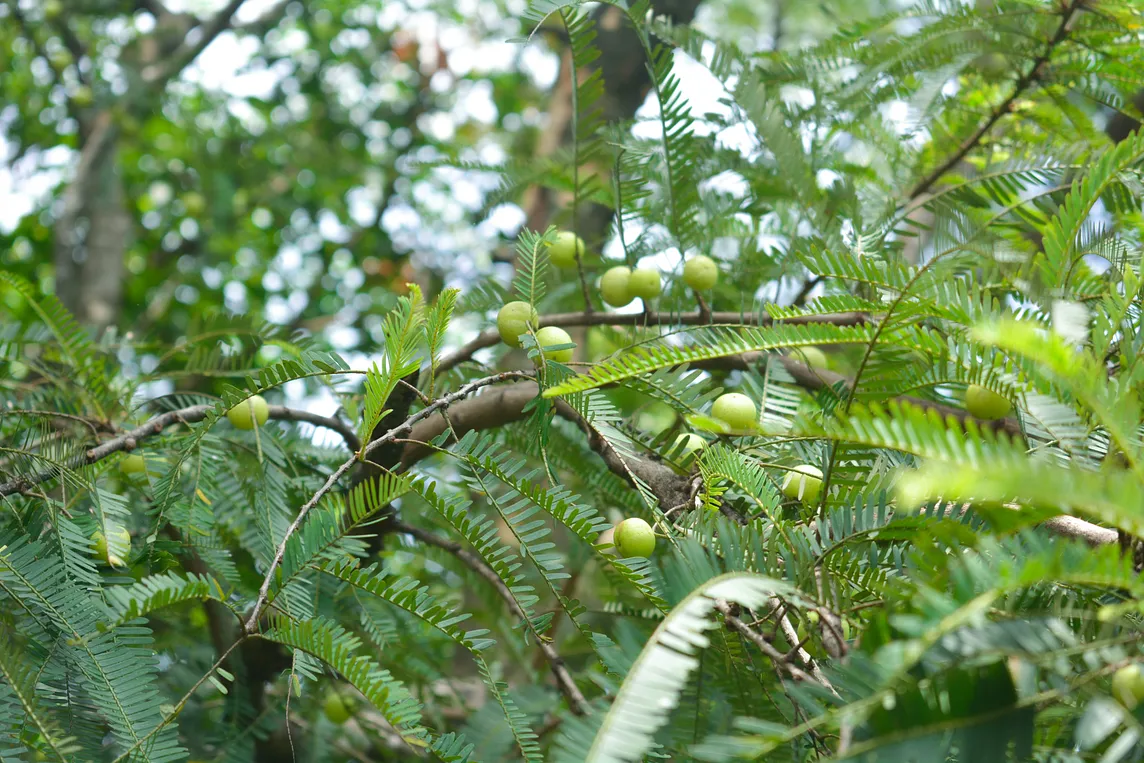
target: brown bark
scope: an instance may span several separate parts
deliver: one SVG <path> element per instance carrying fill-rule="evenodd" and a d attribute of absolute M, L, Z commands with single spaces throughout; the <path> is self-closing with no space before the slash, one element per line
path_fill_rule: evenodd
<path fill-rule="evenodd" d="M 123 182 L 117 164 L 117 147 L 118 131 L 110 113 L 105 111 L 94 119 L 82 147 L 75 178 L 64 194 L 55 224 L 54 258 L 57 296 L 79 321 L 100 330 L 116 322 L 120 313 L 123 291 L 124 255 L 131 242 L 133 221 L 127 209 Z"/>

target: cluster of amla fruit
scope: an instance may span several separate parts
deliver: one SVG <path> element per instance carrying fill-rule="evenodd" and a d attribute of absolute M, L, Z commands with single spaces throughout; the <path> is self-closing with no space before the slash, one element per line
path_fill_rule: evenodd
<path fill-rule="evenodd" d="M 657 270 L 649 268 L 630 268 L 626 266 L 616 266 L 605 271 L 601 277 L 599 286 L 601 298 L 608 306 L 619 308 L 628 305 L 636 298 L 640 298 L 646 302 L 658 296 L 662 290 L 661 276 Z M 714 260 L 704 255 L 698 255 L 688 259 L 684 265 L 683 278 L 686 285 L 695 290 L 700 291 L 711 289 L 718 281 L 718 268 Z M 567 269 L 576 267 L 577 257 L 584 254 L 584 242 L 572 231 L 560 231 L 548 251 L 550 261 L 554 266 Z"/>

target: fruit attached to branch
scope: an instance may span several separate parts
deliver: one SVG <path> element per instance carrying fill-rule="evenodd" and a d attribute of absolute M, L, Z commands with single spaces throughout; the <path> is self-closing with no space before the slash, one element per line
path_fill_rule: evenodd
<path fill-rule="evenodd" d="M 757 410 L 754 402 L 747 396 L 741 393 L 726 393 L 717 398 L 712 407 L 712 416 L 720 420 L 733 430 L 737 431 L 750 430 L 756 427 L 758 416 Z"/>
<path fill-rule="evenodd" d="M 243 430 L 250 430 L 257 426 L 261 427 L 268 420 L 269 408 L 264 398 L 259 395 L 253 395 L 235 406 L 227 412 L 227 418 L 235 428 Z"/>
<path fill-rule="evenodd" d="M 1009 400 L 987 388 L 977 385 L 969 385 L 966 394 L 966 407 L 969 413 L 977 418 L 989 420 L 1001 419 L 1008 415 L 1011 410 L 1012 406 Z"/>
<path fill-rule="evenodd" d="M 625 558 L 638 557 L 648 557 L 653 553 L 656 543 L 654 531 L 648 523 L 639 517 L 633 517 L 624 520 L 615 527 L 613 541 L 621 557 Z"/>
<path fill-rule="evenodd" d="M 529 325 L 537 325 L 539 318 L 537 311 L 527 302 L 519 301 L 513 301 L 506 304 L 497 312 L 497 328 L 503 342 L 511 347 L 518 348 L 522 346 L 520 335 L 527 333 Z"/>
<path fill-rule="evenodd" d="M 584 243 L 573 231 L 560 231 L 557 235 L 554 243 L 550 246 L 548 251 L 550 260 L 557 268 L 576 268 L 576 255 L 583 256 L 584 252 Z"/>
<path fill-rule="evenodd" d="M 568 345 L 573 343 L 569 333 L 558 327 L 551 326 L 542 328 L 536 332 L 537 343 L 546 359 L 562 363 L 570 361 L 573 356 L 573 348 L 570 347 L 556 350 L 547 348 L 563 345 Z M 535 360 L 539 364 L 539 357 Z"/>
<path fill-rule="evenodd" d="M 711 288 L 718 282 L 718 267 L 713 259 L 704 255 L 697 255 L 687 260 L 684 266 L 683 277 L 685 284 L 696 291 L 703 291 Z"/>
<path fill-rule="evenodd" d="M 630 290 L 631 270 L 624 266 L 617 266 L 606 271 L 601 278 L 600 285 L 600 292 L 604 302 L 613 307 L 623 307 L 630 303 L 634 297 Z"/>
<path fill-rule="evenodd" d="M 815 505 L 821 495 L 823 474 L 821 470 L 809 464 L 804 464 L 795 467 L 792 471 L 787 472 L 782 484 L 781 491 L 787 498 L 801 501 L 805 505 Z"/>

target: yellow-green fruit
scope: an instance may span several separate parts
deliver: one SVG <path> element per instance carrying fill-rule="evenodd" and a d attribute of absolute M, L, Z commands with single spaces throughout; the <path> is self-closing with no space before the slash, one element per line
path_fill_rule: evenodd
<path fill-rule="evenodd" d="M 1144 673 L 1139 664 L 1134 663 L 1119 669 L 1114 675 L 1112 681 L 1112 693 L 1114 698 L 1129 710 L 1135 709 L 1144 697 Z"/>
<path fill-rule="evenodd" d="M 653 269 L 639 268 L 632 271 L 628 283 L 628 291 L 631 296 L 647 300 L 654 298 L 661 293 L 661 281 L 659 272 Z"/>
<path fill-rule="evenodd" d="M 694 290 L 701 291 L 712 288 L 718 280 L 718 266 L 711 258 L 704 255 L 698 255 L 688 259 L 684 266 L 683 275 L 685 284 Z"/>
<path fill-rule="evenodd" d="M 693 459 L 695 454 L 707 445 L 707 442 L 700 436 L 694 433 L 685 433 L 679 435 L 674 442 L 672 448 L 672 452 L 679 452 L 679 458 L 681 462 L 686 463 Z"/>
<path fill-rule="evenodd" d="M 808 506 L 816 503 L 821 494 L 823 473 L 819 468 L 806 464 L 795 467 L 792 471 L 787 473 L 782 484 L 782 494 L 788 498 L 799 500 Z"/>
<path fill-rule="evenodd" d="M 267 402 L 259 395 L 255 395 L 243 401 L 227 412 L 227 418 L 234 427 L 243 430 L 250 430 L 254 428 L 256 421 L 258 426 L 262 426 L 268 419 L 269 408 Z"/>
<path fill-rule="evenodd" d="M 746 430 L 754 428 L 757 423 L 757 410 L 753 401 L 746 395 L 739 393 L 726 393 L 717 398 L 712 407 L 712 413 L 713 417 L 722 421 L 734 430 Z"/>
<path fill-rule="evenodd" d="M 613 307 L 623 307 L 630 303 L 633 298 L 630 289 L 631 270 L 624 266 L 617 266 L 606 271 L 601 278 L 600 287 L 600 292 L 604 302 Z"/>
<path fill-rule="evenodd" d="M 345 723 L 353 714 L 351 706 L 336 690 L 331 689 L 326 694 L 323 709 L 328 720 L 335 724 L 340 725 Z"/>
<path fill-rule="evenodd" d="M 120 567 L 125 565 L 124 559 L 115 554 L 110 552 L 106 536 L 100 531 L 96 531 L 91 537 L 95 547 L 96 555 L 108 563 L 111 567 Z M 110 530 L 113 537 L 121 542 L 123 546 L 129 549 L 130 545 L 130 533 L 124 528 L 121 527 Z"/>
<path fill-rule="evenodd" d="M 127 476 L 132 476 L 144 473 L 146 469 L 145 458 L 141 455 L 135 454 L 131 454 L 124 457 L 120 463 L 120 469 L 121 473 Z"/>
<path fill-rule="evenodd" d="M 642 519 L 634 517 L 623 520 L 614 529 L 614 542 L 622 558 L 649 557 L 654 550 L 656 542 L 654 532 L 649 524 Z"/>
<path fill-rule="evenodd" d="M 793 352 L 794 357 L 798 358 L 812 368 L 824 370 L 828 368 L 828 362 L 826 354 L 816 347 L 810 346 L 797 349 Z"/>
<path fill-rule="evenodd" d="M 515 301 L 505 304 L 497 313 L 497 328 L 503 342 L 511 347 L 521 348 L 520 335 L 527 333 L 529 324 L 536 325 L 539 320 L 538 312 L 528 303 L 521 301 Z"/>
<path fill-rule="evenodd" d="M 584 243 L 576 234 L 570 231 L 562 231 L 557 234 L 555 242 L 549 248 L 549 258 L 553 265 L 563 268 L 572 268 L 576 266 L 576 255 L 584 255 Z"/>
<path fill-rule="evenodd" d="M 573 356 L 573 348 L 569 348 L 557 350 L 550 350 L 546 348 L 573 343 L 569 334 L 561 328 L 549 326 L 536 331 L 536 340 L 546 359 L 558 362 L 569 362 Z"/>
<path fill-rule="evenodd" d="M 977 418 L 990 420 L 1003 418 L 1008 415 L 1012 407 L 1010 401 L 987 388 L 977 385 L 969 385 L 966 394 L 966 407 L 969 413 Z"/>

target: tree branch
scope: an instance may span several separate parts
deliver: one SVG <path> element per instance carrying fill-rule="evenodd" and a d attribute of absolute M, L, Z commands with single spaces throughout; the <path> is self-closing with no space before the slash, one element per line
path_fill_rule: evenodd
<path fill-rule="evenodd" d="M 244 0 L 228 0 L 227 5 L 205 22 L 196 26 L 179 47 L 167 57 L 165 61 L 148 67 L 141 72 L 144 82 L 152 87 L 161 88 L 190 64 L 221 34 L 231 28 L 235 14 L 243 4 Z M 284 14 L 291 0 L 284 0 L 264 14 L 255 23 L 262 26 L 276 23 Z"/>
<path fill-rule="evenodd" d="M 134 450 L 142 441 L 159 434 L 166 428 L 176 424 L 189 424 L 202 421 L 216 406 L 203 404 L 160 414 L 141 425 L 88 450 L 82 455 L 69 462 L 65 468 L 76 469 L 98 462 L 118 452 Z M 350 449 L 355 451 L 360 447 L 356 433 L 348 424 L 339 420 L 304 411 L 274 405 L 269 407 L 269 419 L 303 422 L 335 431 L 341 435 Z M 0 485 L 0 498 L 24 491 L 58 476 L 56 470 L 47 470 L 33 476 L 16 478 Z"/>
<path fill-rule="evenodd" d="M 1062 515 L 1045 521 L 1042 526 L 1058 535 L 1081 540 L 1093 546 L 1098 546 L 1118 543 L 1118 533 L 1115 529 L 1105 528 L 1070 515 Z"/>
<path fill-rule="evenodd" d="M 927 192 L 936 182 L 961 161 L 1003 117 L 1012 111 L 1015 103 L 1028 87 L 1041 78 L 1056 47 L 1066 39 L 1075 21 L 1076 14 L 1084 0 L 1072 0 L 1063 9 L 1061 20 L 1052 38 L 1047 41 L 1044 51 L 1036 58 L 1028 71 L 1017 80 L 1009 96 L 993 110 L 987 119 L 969 136 L 958 147 L 941 165 L 920 180 L 909 192 L 908 199 L 912 201 Z"/>
<path fill-rule="evenodd" d="M 439 414 L 426 419 L 413 429 L 401 457 L 400 466 L 403 471 L 436 451 L 426 444 L 450 429 L 449 422 L 458 437 L 470 431 L 480 431 L 496 428 L 525 418 L 530 414 L 524 408 L 538 396 L 539 390 L 536 382 L 528 381 L 501 387 L 465 401 L 450 408 L 448 422 Z M 665 464 L 646 458 L 622 456 L 573 408 L 565 400 L 555 399 L 555 411 L 558 416 L 577 424 L 588 437 L 590 447 L 601 456 L 607 468 L 632 485 L 634 477 L 644 481 L 665 510 L 687 500 L 689 496 L 688 480 Z"/>
<path fill-rule="evenodd" d="M 412 429 L 415 424 L 484 387 L 511 379 L 528 377 L 523 372 L 504 372 L 467 383 L 457 390 L 436 400 L 408 418 L 404 422 L 368 443 L 340 466 L 301 508 L 280 542 L 260 588 L 259 595 L 245 625 L 246 633 L 254 633 L 260 616 L 268 601 L 269 587 L 283 558 L 288 541 L 297 530 L 309 512 L 356 463 L 374 451 Z"/>
<path fill-rule="evenodd" d="M 641 313 L 627 314 L 578 312 L 541 315 L 538 327 L 553 326 L 567 327 L 574 326 L 688 326 L 713 324 L 730 324 L 760 326 L 772 325 L 775 321 L 770 316 L 732 312 L 716 312 L 707 316 L 701 312 L 676 314 L 670 313 Z M 443 372 L 471 359 L 472 355 L 481 349 L 494 346 L 501 341 L 497 330 L 484 331 L 453 353 L 443 358 L 438 366 L 438 372 Z M 784 324 L 800 325 L 805 324 L 828 324 L 844 326 L 864 324 L 870 317 L 863 313 L 848 312 L 831 314 L 799 316 L 779 321 Z"/>
<path fill-rule="evenodd" d="M 725 624 L 738 632 L 754 644 L 781 669 L 786 671 L 797 680 L 818 684 L 833 691 L 832 685 L 811 662 L 814 673 L 809 673 L 792 664 L 787 655 L 779 651 L 760 634 L 734 615 L 734 610 L 726 600 L 716 600 L 715 608 L 723 615 Z"/>
<path fill-rule="evenodd" d="M 425 543 L 438 547 L 457 557 L 461 561 L 490 583 L 505 602 L 513 615 L 522 621 L 527 622 L 527 614 L 522 611 L 511 592 L 496 572 L 477 555 L 464 548 L 460 544 L 401 521 L 397 521 L 394 526 L 398 531 L 406 533 Z M 549 641 L 537 638 L 538 645 L 547 660 L 561 690 L 575 714 L 585 715 L 588 703 L 568 671 L 562 658 Z"/>
<path fill-rule="evenodd" d="M 984 420 L 975 418 L 964 409 L 909 395 L 903 395 L 893 398 L 897 402 L 936 412 L 944 418 L 951 417 L 962 423 L 973 420 L 979 428 L 1003 432 L 1015 438 L 1024 437 L 1018 418 L 1012 417 L 996 420 Z M 778 359 L 799 386 L 810 391 L 842 385 L 848 388 L 852 382 L 850 378 L 835 372 L 811 367 L 790 355 L 778 355 Z M 751 352 L 693 363 L 692 367 L 705 369 L 746 370 L 757 364 L 763 363 L 775 354 L 764 352 Z"/>

